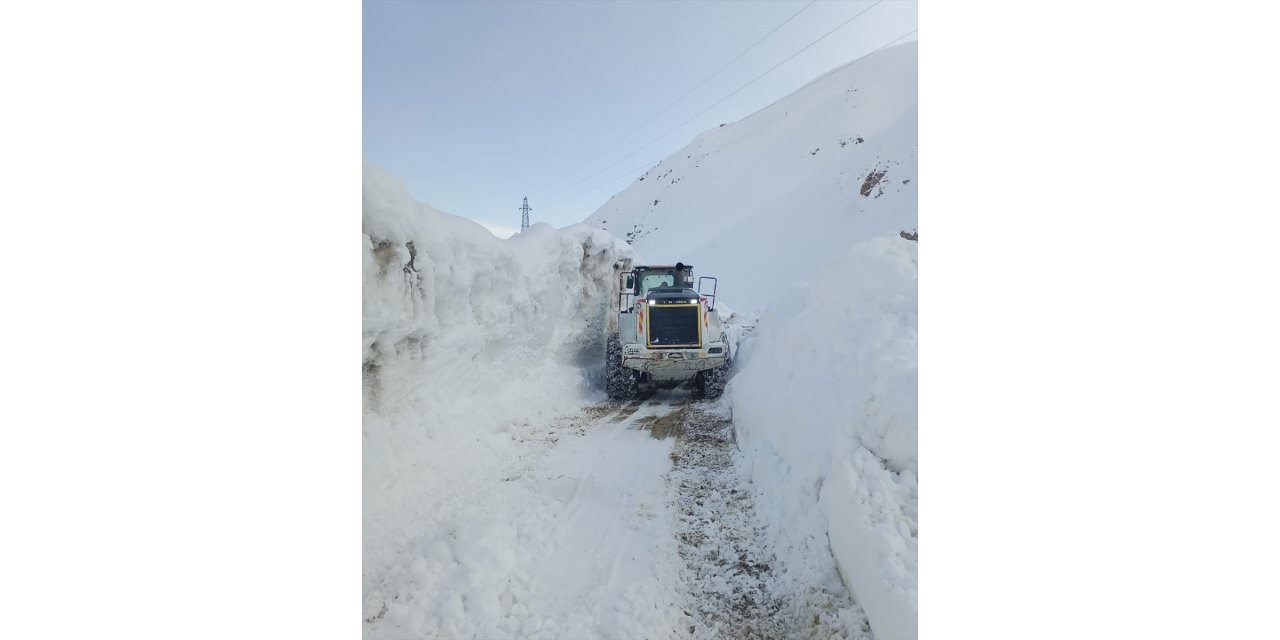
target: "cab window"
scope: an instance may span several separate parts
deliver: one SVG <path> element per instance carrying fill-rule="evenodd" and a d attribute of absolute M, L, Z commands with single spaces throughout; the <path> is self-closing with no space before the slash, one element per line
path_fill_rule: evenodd
<path fill-rule="evenodd" d="M 644 297 L 651 289 L 661 287 L 670 287 L 675 286 L 675 279 L 673 274 L 669 273 L 649 273 L 642 276 L 640 280 L 640 296 Z"/>

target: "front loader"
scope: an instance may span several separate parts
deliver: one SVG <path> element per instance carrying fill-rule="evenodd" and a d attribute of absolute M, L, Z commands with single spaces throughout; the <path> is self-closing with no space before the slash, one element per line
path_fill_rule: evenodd
<path fill-rule="evenodd" d="M 698 396 L 715 399 L 723 392 L 730 360 L 729 350 L 715 306 L 717 278 L 701 277 L 695 290 L 692 267 L 686 264 L 633 266 L 625 260 L 614 267 L 617 273 L 615 296 L 610 305 L 606 354 L 606 390 L 612 400 L 629 400 L 635 398 L 642 383 L 695 380 Z"/>

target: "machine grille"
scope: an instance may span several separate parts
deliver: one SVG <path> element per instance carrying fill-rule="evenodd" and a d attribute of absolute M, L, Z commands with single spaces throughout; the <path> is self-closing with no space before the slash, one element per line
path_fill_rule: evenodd
<path fill-rule="evenodd" d="M 699 328 L 699 305 L 651 305 L 649 309 L 649 344 L 653 347 L 698 347 L 700 335 Z"/>

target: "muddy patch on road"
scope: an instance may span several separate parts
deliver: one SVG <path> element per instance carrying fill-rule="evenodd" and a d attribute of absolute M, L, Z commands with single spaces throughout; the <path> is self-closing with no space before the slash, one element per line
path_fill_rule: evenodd
<path fill-rule="evenodd" d="M 653 438 L 661 440 L 669 437 L 677 432 L 688 407 L 682 406 L 674 412 L 660 416 L 646 416 L 639 419 L 635 422 L 640 428 L 648 430 Z"/>
<path fill-rule="evenodd" d="M 623 406 L 616 415 L 609 419 L 611 423 L 620 423 L 627 420 L 639 410 L 643 403 L 641 400 L 634 400 Z"/>

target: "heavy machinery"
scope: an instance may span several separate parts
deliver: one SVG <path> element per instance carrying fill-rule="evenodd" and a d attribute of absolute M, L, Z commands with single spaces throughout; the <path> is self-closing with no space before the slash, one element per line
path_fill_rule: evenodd
<path fill-rule="evenodd" d="M 640 383 L 695 380 L 698 397 L 718 398 L 723 391 L 730 363 L 730 354 L 715 307 L 717 278 L 699 277 L 697 290 L 693 285 L 692 266 L 681 263 L 670 265 L 631 266 L 628 260 L 615 265 L 617 287 L 611 303 L 607 321 L 606 388 L 610 399 L 627 400 L 637 397 Z"/>

